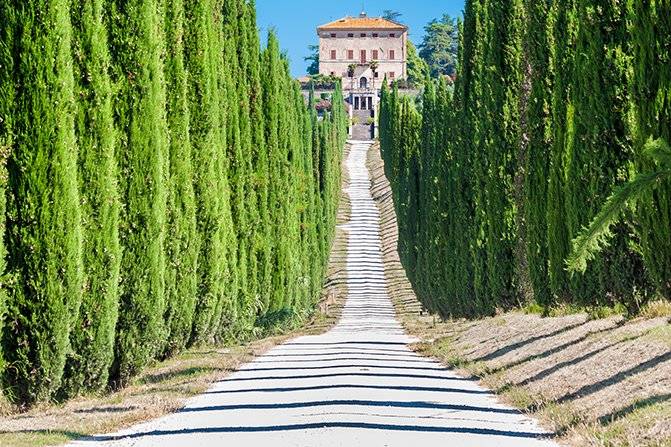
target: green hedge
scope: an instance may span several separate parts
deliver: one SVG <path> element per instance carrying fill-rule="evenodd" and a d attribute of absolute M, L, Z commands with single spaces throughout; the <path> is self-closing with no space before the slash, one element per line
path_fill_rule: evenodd
<path fill-rule="evenodd" d="M 3 395 L 21 406 L 127 385 L 148 363 L 173 355 L 193 345 L 232 342 L 305 321 L 319 299 L 335 225 L 340 186 L 340 165 L 347 132 L 343 98 L 339 86 L 334 93 L 332 110 L 320 121 L 311 103 L 307 106 L 272 33 L 264 50 L 260 47 L 253 0 L 94 0 L 75 5 L 68 0 L 32 0 L 26 4 L 4 2 L 0 8 L 0 170 L 0 312 L 3 316 L 0 370 Z"/>
<path fill-rule="evenodd" d="M 73 42 L 77 105 L 76 124 L 77 143 L 79 147 L 79 174 L 83 237 L 82 257 L 84 270 L 84 286 L 81 306 L 70 330 L 70 337 L 72 348 L 67 360 L 63 390 L 66 395 L 74 395 L 83 391 L 98 391 L 107 385 L 109 369 L 113 359 L 114 336 L 118 315 L 121 250 L 119 235 L 119 219 L 120 205 L 116 153 L 117 138 L 115 134 L 113 108 L 113 89 L 109 74 L 110 62 L 106 29 L 104 24 L 103 1 L 93 1 L 72 5 L 72 19 L 75 35 Z"/>
<path fill-rule="evenodd" d="M 669 2 L 566 0 L 548 3 L 525 0 L 468 1 L 461 27 L 459 73 L 452 90 L 442 81 L 427 86 L 420 101 L 401 100 L 396 89 L 383 88 L 380 118 L 381 148 L 398 212 L 401 259 L 421 300 L 429 310 L 448 316 L 477 316 L 534 302 L 545 307 L 562 304 L 582 306 L 623 306 L 633 313 L 654 296 L 668 297 L 671 280 L 671 213 L 668 180 L 626 212 L 623 220 L 613 227 L 609 246 L 588 266 L 586 273 L 569 275 L 565 264 L 574 240 L 591 221 L 613 190 L 629 180 L 633 171 L 649 169 L 650 162 L 639 154 L 649 137 L 669 139 L 670 86 L 668 37 L 671 24 Z"/>
<path fill-rule="evenodd" d="M 77 169 L 77 148 L 75 130 L 76 103 L 71 46 L 73 33 L 70 17 L 70 2 L 66 0 L 47 1 L 37 0 L 23 3 L 12 11 L 4 11 L 1 16 L 13 15 L 12 29 L 14 41 L 12 45 L 14 102 L 11 118 L 13 139 L 8 162 L 6 227 L 7 267 L 11 280 L 2 340 L 5 359 L 4 384 L 6 396 L 27 401 L 46 399 L 58 390 L 62 382 L 66 358 L 71 349 L 69 337 L 71 328 L 77 318 L 82 294 L 82 224 Z"/>

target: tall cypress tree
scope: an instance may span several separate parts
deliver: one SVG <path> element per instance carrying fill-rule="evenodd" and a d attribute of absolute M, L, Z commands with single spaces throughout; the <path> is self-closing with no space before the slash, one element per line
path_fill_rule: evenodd
<path fill-rule="evenodd" d="M 236 331 L 244 331 L 244 327 L 248 326 L 254 314 L 248 274 L 250 257 L 251 229 L 248 206 L 254 206 L 249 201 L 251 195 L 249 191 L 251 178 L 252 146 L 247 70 L 250 63 L 248 51 L 245 12 L 246 6 L 243 0 L 226 0 L 223 4 L 223 23 L 227 49 L 227 107 L 227 158 L 229 166 L 228 173 L 231 192 L 231 208 L 235 241 L 237 248 L 237 263 L 233 270 L 237 279 L 238 289 L 234 297 L 236 309 Z"/>
<path fill-rule="evenodd" d="M 551 2 L 541 1 L 525 0 L 527 31 L 525 35 L 523 67 L 525 78 L 525 90 L 522 97 L 524 101 L 521 107 L 523 130 L 526 140 L 521 143 L 526 145 L 526 157 L 524 193 L 524 209 L 527 264 L 535 301 L 544 304 L 551 303 L 547 265 L 548 256 L 547 239 L 547 221 L 549 160 L 551 156 L 551 125 L 549 113 L 552 90 L 552 75 L 550 71 L 550 50 L 552 42 L 549 23 Z"/>
<path fill-rule="evenodd" d="M 117 164 L 115 156 L 116 142 L 112 104 L 113 92 L 109 75 L 110 63 L 107 34 L 104 19 L 104 2 L 99 0 L 72 4 L 72 20 L 74 29 L 73 52 L 75 60 L 77 110 L 76 119 L 76 132 L 79 148 L 79 171 L 83 225 L 84 292 L 80 310 L 72 325 L 70 338 L 72 346 L 66 366 L 66 374 L 63 392 L 67 395 L 73 395 L 83 391 L 99 391 L 107 385 L 108 372 L 114 357 L 114 341 L 119 301 L 119 273 L 121 258 L 121 250 L 118 231 L 120 206 L 117 176 Z"/>
<path fill-rule="evenodd" d="M 422 99 L 422 115 L 420 139 L 420 149 L 418 181 L 418 198 L 417 205 L 419 218 L 417 224 L 417 281 L 416 288 L 421 290 L 421 294 L 425 296 L 426 303 L 433 303 L 433 291 L 439 289 L 433 287 L 432 283 L 438 279 L 438 275 L 430 274 L 428 267 L 432 263 L 428 260 L 434 252 L 433 247 L 430 243 L 434 216 L 432 212 L 438 205 L 434 202 L 435 182 L 437 182 L 435 157 L 439 150 L 436 140 L 434 120 L 436 113 L 436 94 L 433 82 L 427 82 Z"/>
<path fill-rule="evenodd" d="M 164 354 L 168 355 L 183 349 L 189 341 L 193 324 L 198 288 L 198 256 L 200 245 L 197 229 L 191 142 L 189 133 L 190 121 L 188 90 L 188 79 L 185 64 L 184 34 L 185 30 L 185 13 L 183 0 L 168 0 L 164 24 L 167 44 L 167 55 L 165 65 L 165 70 L 167 89 L 167 115 L 170 143 L 168 176 L 169 184 L 167 207 L 169 236 L 166 241 L 166 298 L 165 321 L 167 333 L 164 350 Z"/>
<path fill-rule="evenodd" d="M 264 73 L 262 77 L 264 100 L 264 113 L 266 141 L 270 168 L 269 177 L 271 186 L 268 199 L 270 209 L 274 211 L 273 228 L 271 237 L 273 241 L 272 264 L 276 268 L 272 271 L 271 286 L 271 294 L 268 299 L 268 311 L 275 311 L 281 308 L 284 298 L 283 294 L 284 290 L 283 265 L 286 249 L 283 245 L 282 234 L 279 229 L 285 226 L 284 216 L 280 212 L 278 205 L 281 196 L 286 199 L 286 192 L 281 189 L 285 180 L 282 170 L 284 164 L 280 162 L 281 153 L 279 120 L 280 110 L 283 105 L 281 101 L 280 68 L 281 62 L 278 42 L 274 32 L 269 32 L 267 46 L 263 54 L 263 66 Z"/>
<path fill-rule="evenodd" d="M 463 315 L 465 310 L 464 299 L 464 292 L 461 288 L 461 283 L 468 280 L 463 277 L 463 264 L 469 264 L 468 240 L 464 241 L 457 232 L 461 217 L 459 213 L 461 194 L 465 187 L 458 179 L 460 167 L 456 165 L 457 159 L 457 130 L 456 121 L 457 117 L 452 95 L 445 81 L 441 80 L 438 86 L 436 97 L 435 115 L 431 118 L 435 131 L 434 179 L 432 187 L 437 191 L 430 219 L 433 223 L 429 235 L 433 242 L 431 249 L 433 254 L 426 267 L 429 272 L 432 266 L 441 265 L 443 267 L 433 273 L 438 277 L 435 285 L 434 300 L 435 308 L 444 315 Z M 460 244 L 465 244 L 465 252 Z M 461 247 L 461 254 L 464 258 L 459 255 Z"/>
<path fill-rule="evenodd" d="M 225 250 L 225 258 L 222 264 L 223 274 L 221 289 L 215 306 L 210 330 L 213 338 L 219 342 L 226 342 L 241 335 L 238 315 L 240 308 L 241 287 L 240 266 L 238 259 L 241 255 L 238 249 L 237 233 L 233 221 L 233 193 L 236 186 L 231 180 L 230 172 L 237 159 L 228 157 L 230 145 L 229 138 L 231 134 L 221 131 L 218 147 L 218 164 L 217 169 L 219 173 L 222 207 L 218 217 L 219 221 L 222 246 Z M 213 52 L 213 68 L 217 75 L 221 122 L 225 130 L 230 129 L 239 133 L 239 107 L 234 107 L 231 103 L 236 96 L 233 91 L 235 87 L 235 70 L 222 70 L 218 67 L 234 67 L 238 65 L 236 41 L 226 35 L 230 32 L 223 17 L 223 3 L 236 0 L 224 0 L 224 2 L 215 2 L 216 11 L 215 20 L 216 43 L 222 50 Z M 239 134 L 234 136 L 239 142 Z M 244 265 L 241 270 L 247 271 Z M 247 262 L 244 255 L 243 262 Z"/>
<path fill-rule="evenodd" d="M 626 113 L 628 102 L 627 75 L 628 69 L 626 11 L 624 4 L 607 1 L 577 1 L 577 16 L 580 25 L 578 30 L 576 53 L 585 56 L 576 58 L 573 95 L 575 110 L 573 121 L 575 135 L 567 149 L 566 214 L 570 239 L 574 238 L 583 226 L 588 224 L 610 192 L 613 186 L 626 180 L 633 151 Z M 625 224 L 618 224 L 611 245 L 595 262 L 591 263 L 585 275 L 573 277 L 572 286 L 574 299 L 583 304 L 612 304 L 629 296 L 633 287 L 643 288 L 639 257 L 631 250 L 628 240 L 629 230 Z"/>
<path fill-rule="evenodd" d="M 485 249 L 487 257 L 487 292 L 489 301 L 495 305 L 509 306 L 518 303 L 518 297 L 515 258 L 514 254 L 518 233 L 516 225 L 515 178 L 517 163 L 517 150 L 520 140 L 518 97 L 521 80 L 521 44 L 523 24 L 522 5 L 520 0 L 490 0 L 488 7 L 488 25 L 489 33 L 485 63 L 488 68 L 485 75 L 487 92 L 485 102 L 486 112 L 482 116 L 486 119 L 485 164 L 487 170 L 484 181 L 485 197 L 483 214 L 486 218 Z"/>
<path fill-rule="evenodd" d="M 487 101 L 486 93 L 491 94 L 487 81 L 485 68 L 488 42 L 491 37 L 489 30 L 491 26 L 487 0 L 477 1 L 473 0 L 472 24 L 472 54 L 470 58 L 471 73 L 468 97 L 464 99 L 464 116 L 468 124 L 462 135 L 463 146 L 462 150 L 468 150 L 471 154 L 469 162 L 471 167 L 472 209 L 471 231 L 472 237 L 470 245 L 473 271 L 474 306 L 477 312 L 491 311 L 492 307 L 490 289 L 488 285 L 487 260 L 487 213 L 486 196 L 489 165 L 486 155 L 486 146 L 489 128 Z M 484 105 L 481 111 L 479 104 Z"/>
<path fill-rule="evenodd" d="M 220 68 L 218 56 L 223 50 L 220 33 L 214 20 L 217 15 L 216 4 L 211 0 L 185 0 L 185 44 L 186 68 L 189 75 L 188 93 L 190 118 L 190 135 L 192 148 L 197 219 L 200 248 L 198 267 L 198 293 L 192 333 L 192 344 L 211 340 L 214 312 L 224 292 L 227 271 L 226 250 L 222 216 L 228 204 L 224 202 L 222 171 L 223 143 L 225 139 L 223 132 L 222 98 L 221 98 L 218 72 Z"/>
<path fill-rule="evenodd" d="M 113 54 L 114 71 L 118 85 L 119 96 L 115 102 L 115 110 L 120 131 L 119 158 L 122 199 L 125 204 L 122 215 L 121 238 L 124 250 L 122 264 L 122 286 L 113 378 L 117 385 L 124 385 L 154 357 L 162 347 L 165 334 L 163 319 L 165 308 L 165 251 L 164 244 L 166 225 L 166 171 L 169 145 L 166 115 L 166 89 L 162 56 L 165 49 L 162 10 L 156 0 L 116 0 L 110 3 L 111 43 L 117 49 Z"/>
<path fill-rule="evenodd" d="M 457 260 L 454 270 L 454 289 L 455 301 L 459 304 L 458 308 L 462 315 L 473 315 L 480 306 L 475 293 L 475 271 L 473 259 L 473 252 L 476 242 L 476 236 L 474 222 L 474 210 L 475 194 L 474 190 L 473 141 L 475 137 L 474 127 L 473 102 L 477 97 L 477 75 L 476 70 L 481 56 L 476 47 L 477 36 L 482 32 L 482 26 L 479 21 L 481 5 L 480 0 L 467 0 L 464 13 L 464 20 L 460 37 L 459 65 L 462 71 L 456 82 L 454 93 L 454 118 L 456 123 L 452 146 L 453 161 L 449 166 L 447 177 L 451 181 L 454 205 L 451 214 L 454 216 L 452 230 L 447 236 L 453 243 L 446 246 L 453 246 L 455 251 L 451 255 Z"/>
<path fill-rule="evenodd" d="M 262 298 L 269 293 L 267 280 L 271 267 L 270 262 L 270 246 L 265 234 L 265 229 L 269 222 L 269 211 L 267 207 L 268 187 L 268 161 L 264 137 L 263 102 L 263 93 L 261 83 L 261 65 L 260 44 L 256 21 L 256 8 L 255 1 L 251 0 L 246 6 L 245 10 L 247 41 L 249 54 L 246 72 L 249 91 L 249 116 L 251 127 L 251 144 L 252 172 L 250 178 L 250 195 L 247 207 L 249 211 L 250 229 L 250 255 L 248 273 L 251 297 L 258 311 L 261 306 Z"/>
<path fill-rule="evenodd" d="M 8 278 L 6 274 L 6 258 L 7 250 L 5 245 L 7 176 L 6 165 L 12 149 L 12 128 L 11 124 L 13 116 L 15 88 L 14 81 L 14 64 L 13 60 L 14 42 L 14 11 L 3 4 L 0 8 L 0 23 L 4 24 L 0 32 L 0 317 L 0 334 L 5 330 L 3 326 L 7 303 Z M 4 357 L 2 343 L 0 343 L 0 379 L 4 370 Z"/>
<path fill-rule="evenodd" d="M 566 198 L 564 190 L 566 183 L 566 168 L 567 150 L 573 138 L 573 120 L 574 108 L 572 100 L 574 69 L 575 42 L 577 30 L 575 11 L 575 0 L 557 0 L 553 4 L 550 12 L 551 16 L 553 41 L 550 57 L 553 75 L 552 101 L 551 99 L 552 142 L 550 159 L 547 210 L 548 275 L 550 292 L 553 300 L 567 302 L 569 298 L 568 278 L 564 261 L 569 254 L 570 246 L 569 231 L 566 216 Z"/>
<path fill-rule="evenodd" d="M 4 383 L 13 389 L 10 395 L 23 402 L 31 402 L 49 398 L 60 386 L 69 344 L 70 329 L 79 310 L 82 286 L 80 199 L 77 181 L 77 150 L 74 122 L 75 111 L 73 66 L 71 50 L 72 30 L 69 13 L 71 3 L 67 0 L 44 1 L 37 0 L 19 7 L 7 5 L 2 8 L 15 8 L 16 39 L 12 52 L 15 64 L 13 74 L 22 82 L 14 100 L 12 125 L 15 138 L 8 164 L 7 243 L 7 266 L 14 279 L 6 317 L 3 344 L 6 361 L 13 366 L 5 371 Z"/>
<path fill-rule="evenodd" d="M 671 48 L 668 42 L 668 37 L 671 33 L 671 3 L 667 0 L 632 0 L 632 8 L 630 14 L 632 24 L 633 70 L 632 95 L 635 108 L 637 125 L 635 137 L 635 143 L 638 153 L 649 138 L 664 138 L 667 142 L 671 142 L 671 74 L 668 69 L 668 65 L 671 60 Z M 655 189 L 641 204 L 637 213 L 640 224 L 638 230 L 642 251 L 646 266 L 654 283 L 665 297 L 671 299 L 671 182 L 667 181 Z M 640 169 L 650 168 L 650 162 L 639 156 L 637 162 Z"/>

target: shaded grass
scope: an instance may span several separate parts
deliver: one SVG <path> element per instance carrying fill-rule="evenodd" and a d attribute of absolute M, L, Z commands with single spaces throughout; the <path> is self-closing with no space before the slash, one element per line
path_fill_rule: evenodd
<path fill-rule="evenodd" d="M 16 447 L 32 447 L 38 445 L 49 446 L 63 444 L 85 436 L 85 434 L 77 432 L 58 430 L 51 430 L 46 429 L 42 430 L 24 430 L 13 432 L 4 432 L 0 431 L 0 445 Z"/>

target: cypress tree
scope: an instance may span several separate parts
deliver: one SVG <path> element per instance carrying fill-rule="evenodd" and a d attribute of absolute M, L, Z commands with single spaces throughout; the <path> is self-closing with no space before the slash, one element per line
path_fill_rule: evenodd
<path fill-rule="evenodd" d="M 424 299 L 433 306 L 433 298 L 432 293 L 434 289 L 432 282 L 438 280 L 438 276 L 431 273 L 429 257 L 435 252 L 430 242 L 434 217 L 431 211 L 436 209 L 437 205 L 434 201 L 435 182 L 437 181 L 435 170 L 437 168 L 434 158 L 439 150 L 435 136 L 436 129 L 433 121 L 436 117 L 436 94 L 433 82 L 427 82 L 422 98 L 422 114 L 420 140 L 420 149 L 418 180 L 418 190 L 417 205 L 418 209 L 417 236 L 417 282 L 416 287 L 425 298 Z"/>
<path fill-rule="evenodd" d="M 468 124 L 463 132 L 462 141 L 467 142 L 462 149 L 470 152 L 471 179 L 472 195 L 472 214 L 471 227 L 472 237 L 470 245 L 473 270 L 474 307 L 479 312 L 492 312 L 492 306 L 490 290 L 488 284 L 487 259 L 487 207 L 486 196 L 489 167 L 486 151 L 490 110 L 487 105 L 487 93 L 492 94 L 486 80 L 486 61 L 488 40 L 491 36 L 490 31 L 491 23 L 489 18 L 488 1 L 473 1 L 472 54 L 470 58 L 471 74 L 468 97 L 464 99 L 464 114 Z M 479 104 L 484 105 L 481 111 Z"/>
<path fill-rule="evenodd" d="M 527 266 L 535 301 L 546 305 L 551 302 L 547 264 L 548 257 L 547 238 L 547 210 L 549 163 L 551 155 L 551 125 L 549 113 L 552 92 L 551 87 L 552 81 L 550 69 L 550 50 L 552 42 L 549 23 L 550 2 L 542 1 L 525 0 L 527 31 L 525 37 L 523 66 L 525 78 L 521 116 L 524 134 L 527 138 L 521 142 L 526 145 L 526 157 L 524 193 L 524 207 Z"/>
<path fill-rule="evenodd" d="M 468 240 L 462 241 L 462 235 L 458 234 L 460 198 L 465 185 L 458 183 L 459 168 L 456 164 L 457 158 L 457 138 L 456 111 L 451 93 L 445 83 L 442 79 L 438 86 L 436 97 L 435 115 L 431 118 L 435 129 L 436 154 L 434 158 L 434 180 L 432 186 L 436 191 L 431 219 L 432 223 L 429 236 L 433 241 L 432 252 L 434 253 L 427 266 L 427 271 L 431 271 L 432 266 L 443 265 L 438 271 L 433 266 L 434 274 L 438 277 L 435 285 L 434 300 L 435 310 L 445 315 L 463 315 L 465 310 L 464 293 L 460 288 L 460 282 L 468 280 L 463 277 L 462 266 L 469 263 Z M 465 242 L 466 250 L 462 251 L 463 259 L 458 254 L 461 246 Z"/>
<path fill-rule="evenodd" d="M 235 317 L 233 322 L 242 324 L 244 308 L 248 299 L 247 264 L 248 259 L 247 238 L 249 230 L 246 207 L 248 174 L 250 170 L 249 161 L 251 137 L 248 116 L 248 95 L 246 79 L 242 65 L 246 59 L 245 48 L 246 35 L 244 31 L 242 4 L 241 0 L 224 0 L 223 5 L 223 29 L 226 48 L 226 63 L 227 71 L 224 75 L 226 84 L 225 90 L 226 106 L 227 151 L 225 156 L 228 164 L 228 179 L 230 190 L 230 204 L 233 221 L 234 244 L 238 255 L 231 271 L 237 280 L 237 288 L 233 296 L 233 303 L 235 307 Z M 236 327 L 233 331 L 241 330 Z"/>
<path fill-rule="evenodd" d="M 200 252 L 198 256 L 198 280 L 197 301 L 193 324 L 191 343 L 201 343 L 212 340 L 212 327 L 219 324 L 213 320 L 217 308 L 222 300 L 228 272 L 224 214 L 228 205 L 224 196 L 223 161 L 225 136 L 223 132 L 223 101 L 221 97 L 218 71 L 222 65 L 218 55 L 223 53 L 221 34 L 214 19 L 217 13 L 215 1 L 209 0 L 185 0 L 185 56 L 189 82 L 188 90 L 190 121 L 190 136 L 192 149 L 194 176 L 194 189 L 196 200 L 196 215 Z"/>
<path fill-rule="evenodd" d="M 568 277 L 564 262 L 569 253 L 570 247 L 569 231 L 566 216 L 566 197 L 564 191 L 567 182 L 566 173 L 567 150 L 573 138 L 573 121 L 574 107 L 572 103 L 575 45 L 577 28 L 575 14 L 575 0 L 557 0 L 553 4 L 550 12 L 551 16 L 553 41 L 550 57 L 553 80 L 551 107 L 552 130 L 551 135 L 552 142 L 550 158 L 547 209 L 548 279 L 553 302 L 559 301 L 564 302 L 569 301 Z"/>
<path fill-rule="evenodd" d="M 476 43 L 477 35 L 483 31 L 479 21 L 481 4 L 479 0 L 467 0 L 464 13 L 464 21 L 461 25 L 459 60 L 461 72 L 456 81 L 453 101 L 455 126 L 452 138 L 452 151 L 453 161 L 449 164 L 446 176 L 452 186 L 447 191 L 453 191 L 452 206 L 448 213 L 454 216 L 448 238 L 447 247 L 454 247 L 454 252 L 449 254 L 456 260 L 454 270 L 454 301 L 458 304 L 454 311 L 456 315 L 474 315 L 479 307 L 475 291 L 475 271 L 473 259 L 473 252 L 476 242 L 476 235 L 474 221 L 474 205 L 475 199 L 474 184 L 473 147 L 475 135 L 474 130 L 474 109 L 472 105 L 477 93 L 477 75 L 475 70 L 480 55 L 477 51 Z"/>
<path fill-rule="evenodd" d="M 635 147 L 638 153 L 649 138 L 664 138 L 667 142 L 671 142 L 671 76 L 668 67 L 671 57 L 671 49 L 668 43 L 668 37 L 671 33 L 671 3 L 667 0 L 633 0 L 630 14 L 632 25 L 633 70 L 632 97 L 636 115 Z M 640 205 L 636 216 L 640 222 L 637 232 L 640 238 L 642 253 L 649 274 L 659 291 L 667 298 L 671 299 L 671 182 L 667 181 L 659 186 Z M 637 162 L 638 168 L 644 170 L 650 167 L 649 162 L 639 155 Z"/>
<path fill-rule="evenodd" d="M 212 318 L 211 332 L 216 342 L 227 342 L 240 337 L 242 325 L 238 325 L 239 320 L 241 290 L 245 279 L 240 277 L 239 271 L 246 271 L 245 265 L 239 266 L 238 257 L 243 256 L 242 262 L 247 262 L 244 253 L 239 253 L 237 235 L 233 220 L 233 195 L 237 186 L 232 180 L 230 172 L 241 157 L 229 158 L 231 140 L 240 142 L 239 127 L 240 108 L 233 106 L 232 101 L 236 101 L 235 88 L 235 70 L 222 70 L 218 67 L 229 67 L 233 68 L 238 66 L 236 41 L 227 37 L 230 31 L 223 17 L 224 5 L 228 0 L 214 4 L 217 12 L 215 19 L 216 42 L 223 50 L 213 52 L 214 70 L 217 76 L 220 101 L 221 122 L 224 128 L 220 135 L 221 140 L 218 145 L 218 170 L 220 178 L 222 206 L 219 218 L 222 242 L 226 255 L 222 264 L 223 280 Z"/>
<path fill-rule="evenodd" d="M 3 336 L 3 345 L 6 362 L 13 366 L 5 371 L 4 383 L 12 389 L 9 395 L 24 403 L 48 399 L 60 386 L 69 345 L 70 329 L 79 309 L 82 286 L 80 199 L 77 182 L 77 150 L 74 121 L 75 110 L 73 66 L 71 50 L 72 30 L 69 13 L 71 3 L 67 0 L 37 0 L 20 6 L 4 4 L 2 18 L 15 14 L 16 38 L 12 48 L 15 66 L 12 72 L 21 85 L 16 91 L 11 124 L 14 138 L 7 169 L 7 266 L 13 278 Z M 6 8 L 15 8 L 8 15 Z"/>
<path fill-rule="evenodd" d="M 283 229 L 286 224 L 280 205 L 282 199 L 287 199 L 286 192 L 283 187 L 286 179 L 282 169 L 284 165 L 282 157 L 286 160 L 286 156 L 281 152 L 279 118 L 283 105 L 281 101 L 280 68 L 281 62 L 278 42 L 274 32 L 269 32 L 266 49 L 264 50 L 262 67 L 265 71 L 262 77 L 264 100 L 264 111 L 266 142 L 269 160 L 269 178 L 271 187 L 269 193 L 269 208 L 274 211 L 273 228 L 271 237 L 273 241 L 272 264 L 276 268 L 272 271 L 271 286 L 271 294 L 268 299 L 268 312 L 276 311 L 281 307 L 284 300 L 285 282 L 283 275 L 286 248 L 283 243 Z"/>
<path fill-rule="evenodd" d="M 626 114 L 628 103 L 627 74 L 628 68 L 626 17 L 626 10 L 623 4 L 606 1 L 592 1 L 582 0 L 577 2 L 577 15 L 579 22 L 576 52 L 585 56 L 576 59 L 573 96 L 574 109 L 573 122 L 575 134 L 567 150 L 566 215 L 568 222 L 570 239 L 576 237 L 581 228 L 588 224 L 610 192 L 613 186 L 626 180 L 633 152 Z M 573 277 L 572 286 L 573 297 L 578 303 L 592 305 L 612 304 L 617 301 L 630 299 L 633 288 L 643 289 L 639 258 L 631 249 L 628 240 L 629 231 L 626 224 L 618 224 L 612 244 L 595 262 L 591 263 L 585 275 Z"/>
<path fill-rule="evenodd" d="M 6 258 L 7 250 L 5 246 L 5 234 L 6 224 L 5 219 L 6 205 L 7 179 L 6 165 L 12 149 L 12 128 L 11 124 L 14 107 L 14 97 L 15 93 L 13 53 L 14 49 L 14 26 L 13 21 L 14 17 L 13 10 L 3 5 L 0 9 L 0 23 L 5 24 L 0 31 L 0 335 L 5 330 L 3 326 L 7 303 L 8 276 L 6 276 Z M 4 362 L 3 347 L 0 342 L 0 380 L 4 371 Z"/>
<path fill-rule="evenodd" d="M 184 348 L 190 339 L 193 322 L 198 289 L 198 255 L 200 247 L 197 229 L 191 142 L 189 133 L 190 121 L 188 90 L 188 79 L 185 64 L 184 34 L 185 30 L 185 13 L 183 0 L 168 0 L 166 5 L 165 28 L 167 47 L 165 70 L 167 89 L 167 117 L 170 141 L 169 160 L 169 187 L 167 204 L 169 237 L 166 241 L 166 298 L 165 321 L 167 332 L 164 350 L 164 355 L 170 355 Z"/>
<path fill-rule="evenodd" d="M 156 0 L 115 0 L 110 4 L 111 44 L 116 50 L 113 54 L 114 72 L 119 92 L 115 110 L 120 131 L 119 158 L 122 200 L 125 204 L 121 218 L 122 225 L 120 231 L 123 247 L 122 274 L 122 291 L 112 378 L 117 386 L 124 386 L 132 376 L 140 371 L 162 348 L 165 335 L 163 320 L 165 308 L 165 251 L 164 244 L 166 224 L 166 172 L 169 142 L 165 108 L 166 96 L 162 57 L 165 47 L 161 9 Z"/>
<path fill-rule="evenodd" d="M 485 246 L 487 270 L 486 292 L 491 305 L 509 306 L 517 303 L 517 283 L 514 251 L 518 234 L 516 225 L 515 178 L 517 159 L 517 149 L 520 139 L 518 99 L 521 74 L 522 5 L 520 0 L 490 0 L 489 5 L 488 27 L 489 31 L 487 53 L 485 57 L 487 69 L 486 79 L 487 93 L 485 104 L 486 112 L 482 115 L 487 121 L 484 125 L 487 129 L 485 144 L 486 152 L 484 156 L 487 171 L 484 177 L 485 199 L 482 213 L 486 221 Z"/>
<path fill-rule="evenodd" d="M 74 395 L 80 392 L 102 390 L 107 384 L 109 369 L 114 357 L 114 341 L 119 301 L 119 273 L 121 258 L 121 250 L 118 231 L 120 206 L 115 153 L 116 141 L 112 103 L 113 90 L 109 75 L 110 61 L 106 28 L 104 22 L 104 2 L 96 0 L 72 5 L 72 20 L 74 29 L 73 52 L 75 60 L 77 110 L 76 117 L 76 134 L 79 147 L 79 173 L 82 209 L 84 283 L 82 303 L 78 314 L 72 324 L 70 337 L 72 348 L 68 356 L 63 391 L 64 395 Z"/>
<path fill-rule="evenodd" d="M 247 79 L 249 91 L 249 118 L 251 125 L 251 154 L 252 172 L 250 178 L 250 195 L 247 207 L 250 211 L 250 253 L 248 274 L 250 287 L 250 294 L 257 312 L 262 308 L 262 297 L 269 294 L 267 279 L 270 273 L 270 250 L 269 241 L 266 237 L 265 229 L 269 224 L 269 211 L 267 207 L 268 193 L 268 159 L 265 145 L 263 111 L 263 95 L 261 83 L 261 65 L 260 44 L 256 21 L 256 8 L 255 1 L 251 0 L 246 6 L 245 13 L 248 50 Z"/>

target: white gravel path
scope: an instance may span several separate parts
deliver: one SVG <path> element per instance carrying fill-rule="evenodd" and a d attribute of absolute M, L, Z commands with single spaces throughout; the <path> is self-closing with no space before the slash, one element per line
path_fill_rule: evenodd
<path fill-rule="evenodd" d="M 274 348 L 215 385 L 207 392 L 190 400 L 183 410 L 113 435 L 103 435 L 76 442 L 72 446 L 223 446 L 413 446 L 536 447 L 557 445 L 541 437 L 543 431 L 534 421 L 499 403 L 493 395 L 472 381 L 458 376 L 432 360 L 418 356 L 406 346 L 411 340 L 402 329 L 386 291 L 378 228 L 379 214 L 370 194 L 369 174 L 366 168 L 367 143 L 354 142 L 347 163 L 351 180 L 348 192 L 352 202 L 352 220 L 347 226 L 350 233 L 347 263 L 349 295 L 339 324 L 325 335 L 300 337 Z"/>

